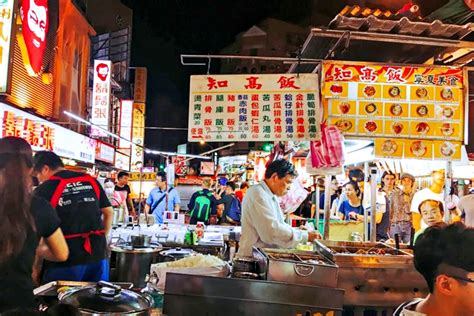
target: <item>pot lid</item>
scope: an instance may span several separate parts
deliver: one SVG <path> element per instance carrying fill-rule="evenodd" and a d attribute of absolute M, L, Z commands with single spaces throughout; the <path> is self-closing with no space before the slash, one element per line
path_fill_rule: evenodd
<path fill-rule="evenodd" d="M 61 294 L 59 298 L 62 303 L 69 304 L 74 306 L 82 310 L 103 313 L 126 313 L 143 311 L 151 308 L 151 303 L 143 296 L 132 291 L 123 289 L 117 285 L 102 281 L 99 281 L 96 286 L 92 286 L 86 287 Z"/>
<path fill-rule="evenodd" d="M 190 256 L 194 254 L 194 251 L 190 249 L 174 248 L 166 250 L 160 252 L 161 255 L 166 256 L 175 256 L 179 257 Z"/>

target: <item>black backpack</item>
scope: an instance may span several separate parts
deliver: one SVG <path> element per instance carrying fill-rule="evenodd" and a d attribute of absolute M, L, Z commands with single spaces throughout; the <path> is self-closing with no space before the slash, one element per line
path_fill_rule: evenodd
<path fill-rule="evenodd" d="M 192 210 L 190 210 L 190 215 L 192 222 L 203 222 L 207 224 L 209 221 L 211 210 L 212 193 L 210 192 L 205 193 L 204 191 L 199 191 L 196 197 L 194 202 L 194 206 Z"/>

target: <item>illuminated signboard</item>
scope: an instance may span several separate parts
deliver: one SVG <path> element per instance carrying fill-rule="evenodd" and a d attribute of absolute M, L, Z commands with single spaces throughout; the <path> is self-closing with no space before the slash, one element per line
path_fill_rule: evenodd
<path fill-rule="evenodd" d="M 109 129 L 109 113 L 110 103 L 111 81 L 111 61 L 105 60 L 94 60 L 94 75 L 92 95 L 92 105 L 91 122 L 100 127 L 107 130 Z M 104 132 L 96 128 L 92 128 L 91 135 L 102 137 L 107 135 Z"/>
<path fill-rule="evenodd" d="M 0 93 L 7 92 L 10 66 L 10 52 L 11 44 L 12 26 L 14 14 L 14 0 L 0 1 L 0 68 Z"/>
<path fill-rule="evenodd" d="M 62 157 L 93 163 L 95 159 L 95 140 L 78 133 L 72 131 L 35 116 L 4 104 L 0 102 L 0 138 L 10 136 L 20 137 L 28 141 L 34 151 L 45 150 L 49 150 L 53 151 Z"/>
<path fill-rule="evenodd" d="M 319 95 L 318 74 L 270 74 L 264 75 L 253 74 L 249 75 L 221 75 L 191 76 L 188 141 L 258 141 L 313 140 L 320 139 L 320 125 L 321 113 L 319 101 Z"/>
<path fill-rule="evenodd" d="M 133 100 L 122 100 L 120 108 L 120 129 L 119 136 L 125 139 L 130 141 L 132 136 L 132 127 L 133 105 Z M 123 140 L 119 138 L 119 148 L 130 148 L 130 143 Z"/>

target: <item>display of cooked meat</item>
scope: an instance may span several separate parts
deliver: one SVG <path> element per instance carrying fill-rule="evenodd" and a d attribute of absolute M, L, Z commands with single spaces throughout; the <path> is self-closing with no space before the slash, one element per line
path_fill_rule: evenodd
<path fill-rule="evenodd" d="M 394 141 L 390 140 L 385 140 L 382 144 L 382 151 L 384 154 L 391 155 L 395 153 L 398 147 L 398 146 Z"/>
<path fill-rule="evenodd" d="M 344 132 L 349 131 L 352 127 L 353 125 L 351 121 L 347 120 L 337 120 L 334 125 L 342 132 Z"/>
<path fill-rule="evenodd" d="M 428 107 L 425 105 L 421 105 L 417 107 L 416 111 L 419 116 L 424 117 L 428 115 Z"/>
<path fill-rule="evenodd" d="M 419 157 L 423 157 L 427 152 L 427 147 L 424 143 L 423 141 L 415 141 L 411 144 L 410 149 L 411 152 L 414 156 Z"/>
<path fill-rule="evenodd" d="M 399 116 L 403 113 L 403 109 L 401 105 L 399 104 L 393 104 L 390 108 L 390 110 L 391 114 L 395 116 Z"/>
<path fill-rule="evenodd" d="M 391 127 L 393 132 L 398 135 L 399 134 L 403 131 L 404 125 L 402 123 L 398 122 L 394 122 Z"/>
<path fill-rule="evenodd" d="M 423 134 L 424 135 L 428 133 L 430 129 L 429 123 L 421 122 L 417 124 L 415 128 L 417 133 L 419 134 Z"/>
<path fill-rule="evenodd" d="M 444 100 L 452 100 L 453 98 L 453 91 L 449 88 L 444 88 L 443 90 L 442 88 L 440 95 L 441 93 L 441 98 Z"/>
<path fill-rule="evenodd" d="M 376 94 L 376 90 L 374 86 L 366 86 L 363 91 L 366 96 L 368 97 L 372 97 Z"/>
<path fill-rule="evenodd" d="M 454 112 L 453 108 L 449 107 L 446 107 L 442 109 L 442 114 L 445 118 L 449 118 L 453 117 L 454 113 Z"/>
<path fill-rule="evenodd" d="M 449 142 L 444 142 L 442 146 L 440 147 L 440 151 L 442 155 L 446 157 L 450 157 L 454 155 L 455 151 L 455 145 Z"/>
<path fill-rule="evenodd" d="M 417 97 L 420 98 L 426 98 L 428 95 L 428 90 L 426 88 L 420 87 L 422 88 L 417 88 L 416 92 L 415 92 Z"/>
<path fill-rule="evenodd" d="M 342 86 L 337 84 L 333 84 L 332 86 L 331 84 L 330 91 L 334 94 L 341 94 L 343 92 L 343 88 Z"/>
<path fill-rule="evenodd" d="M 399 97 L 401 93 L 401 91 L 399 87 L 395 86 L 394 86 L 390 88 L 388 92 L 391 97 Z"/>
<path fill-rule="evenodd" d="M 372 133 L 376 131 L 377 129 L 377 123 L 373 121 L 369 121 L 365 123 L 364 128 L 367 132 Z"/>
<path fill-rule="evenodd" d="M 370 103 L 365 106 L 365 109 L 366 113 L 371 114 L 375 113 L 377 109 L 377 107 L 374 103 Z"/>
<path fill-rule="evenodd" d="M 350 104 L 346 102 L 343 102 L 338 105 L 339 111 L 339 112 L 343 114 L 347 114 L 350 110 L 351 106 Z"/>
<path fill-rule="evenodd" d="M 441 131 L 444 136 L 449 136 L 453 135 L 454 131 L 454 127 L 449 123 L 443 123 L 441 127 Z"/>

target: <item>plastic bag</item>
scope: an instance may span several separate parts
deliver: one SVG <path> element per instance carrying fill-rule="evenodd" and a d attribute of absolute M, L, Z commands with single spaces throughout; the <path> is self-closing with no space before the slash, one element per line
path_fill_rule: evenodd
<path fill-rule="evenodd" d="M 172 262 L 165 262 L 151 265 L 150 270 L 150 275 L 156 275 L 158 279 L 157 283 L 152 285 L 158 290 L 164 291 L 165 287 L 167 271 L 168 272 L 184 274 L 201 275 L 219 277 L 227 277 L 230 271 L 229 267 L 227 263 L 213 256 L 197 254 L 197 255 Z M 184 262 L 183 267 L 178 266 L 180 262 Z M 195 259 L 195 267 L 190 261 Z M 206 260 L 212 258 L 212 260 Z M 213 260 L 215 264 L 212 263 Z"/>
<path fill-rule="evenodd" d="M 279 198 L 280 207 L 283 213 L 287 214 L 295 212 L 301 204 L 306 198 L 309 193 L 303 186 L 302 182 L 300 177 L 297 177 L 293 182 L 290 187 L 289 191 L 283 196 Z"/>
<path fill-rule="evenodd" d="M 321 124 L 321 140 L 311 141 L 310 146 L 310 155 L 312 167 L 317 169 L 321 168 L 336 167 L 341 167 L 344 163 L 345 160 L 343 147 L 344 145 L 344 139 L 338 128 L 334 126 L 327 126 L 325 122 Z"/>

